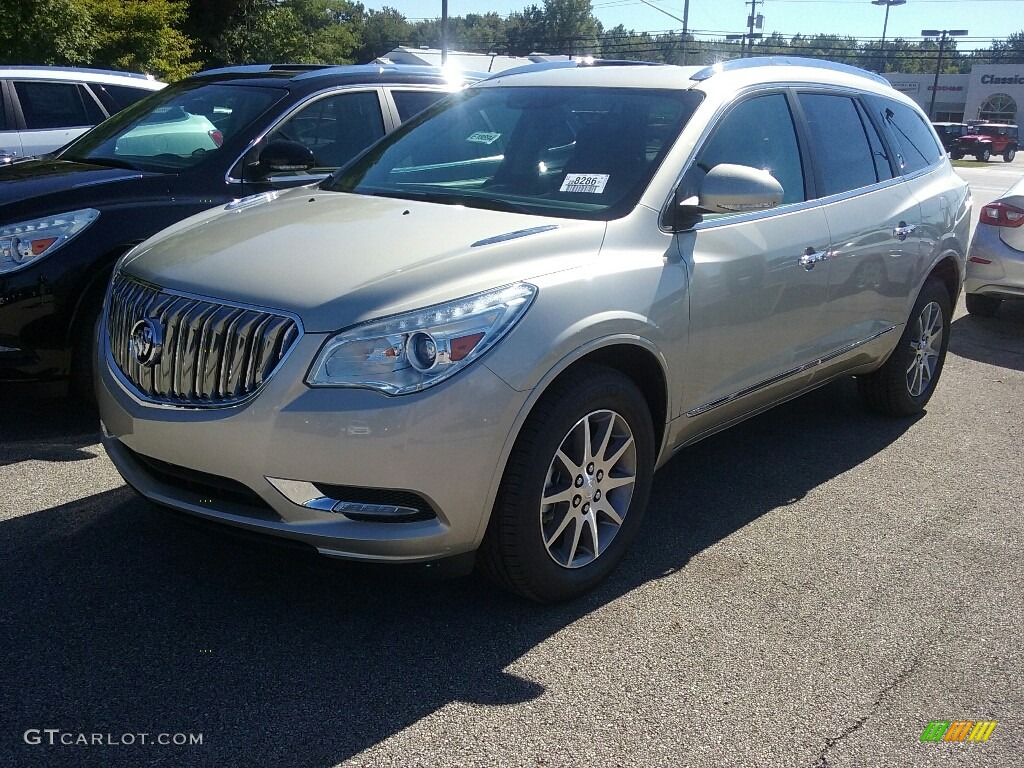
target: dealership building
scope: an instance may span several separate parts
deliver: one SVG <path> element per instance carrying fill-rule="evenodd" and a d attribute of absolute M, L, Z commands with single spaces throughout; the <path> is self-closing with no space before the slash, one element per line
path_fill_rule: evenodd
<path fill-rule="evenodd" d="M 1019 119 L 1019 110 L 1024 101 L 1024 64 L 1003 64 L 999 65 L 975 65 L 970 74 L 940 74 L 934 96 L 934 107 L 932 119 L 937 122 L 961 122 L 972 120 L 1017 124 Z M 916 74 L 884 73 L 884 77 L 898 90 L 910 97 L 927 112 L 931 104 L 933 95 L 934 74 Z"/>

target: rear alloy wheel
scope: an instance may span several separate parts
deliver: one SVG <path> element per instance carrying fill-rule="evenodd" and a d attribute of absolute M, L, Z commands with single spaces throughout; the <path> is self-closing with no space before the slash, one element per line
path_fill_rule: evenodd
<path fill-rule="evenodd" d="M 1001 299 L 994 297 L 978 294 L 966 294 L 965 300 L 967 309 L 970 314 L 983 317 L 993 317 L 996 313 L 1001 303 Z"/>
<path fill-rule="evenodd" d="M 1015 157 L 1016 152 L 1016 148 L 1011 147 L 1007 148 L 1003 155 L 1004 161 L 1008 163 L 1013 161 Z"/>
<path fill-rule="evenodd" d="M 478 559 L 482 571 L 502 587 L 539 602 L 556 602 L 575 598 L 599 584 L 620 562 L 639 527 L 649 494 L 655 454 L 652 422 L 645 400 L 633 382 L 615 370 L 584 364 L 555 384 L 533 410 L 513 449 Z"/>
<path fill-rule="evenodd" d="M 858 389 L 868 406 L 881 413 L 892 416 L 908 416 L 922 411 L 933 393 L 943 367 L 948 343 L 951 308 L 949 295 L 943 283 L 934 277 L 926 281 L 898 343 L 885 364 L 875 372 L 858 377 Z"/>
<path fill-rule="evenodd" d="M 991 154 L 990 149 L 986 148 L 975 154 L 976 159 L 981 162 L 986 162 L 990 160 Z"/>

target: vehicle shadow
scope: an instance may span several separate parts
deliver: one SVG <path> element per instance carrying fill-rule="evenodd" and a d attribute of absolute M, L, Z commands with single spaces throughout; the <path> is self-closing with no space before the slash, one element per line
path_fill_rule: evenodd
<path fill-rule="evenodd" d="M 1024 371 L 1024 301 L 1003 301 L 995 317 L 988 318 L 965 314 L 952 323 L 948 351 L 960 357 L 1018 371 Z"/>
<path fill-rule="evenodd" d="M 0 387 L 0 466 L 31 460 L 58 461 L 75 461 L 95 458 L 94 454 L 82 451 L 83 447 L 97 444 L 100 440 L 98 417 L 94 409 L 73 398 L 54 394 L 60 391 L 45 385 L 4 383 Z"/>
<path fill-rule="evenodd" d="M 354 756 L 454 701 L 497 707 L 530 701 L 545 693 L 542 685 L 505 670 L 515 661 L 576 620 L 647 583 L 680 571 L 694 555 L 762 516 L 791 503 L 893 443 L 914 421 L 878 419 L 861 408 L 850 381 L 841 381 L 683 451 L 657 475 L 645 525 L 630 555 L 603 586 L 567 606 L 538 606 L 501 593 L 475 578 L 433 582 L 392 569 L 365 570 L 201 531 L 160 513 L 125 487 L 0 523 L 4 611 L 0 613 L 0 647 L 4 648 L 6 685 L 0 687 L 0 764 L 30 766 L 89 760 L 104 764 L 330 766 Z M 74 734 L 203 733 L 202 746 L 69 747 L 23 744 L 23 733 L 30 729 L 58 728 Z"/>

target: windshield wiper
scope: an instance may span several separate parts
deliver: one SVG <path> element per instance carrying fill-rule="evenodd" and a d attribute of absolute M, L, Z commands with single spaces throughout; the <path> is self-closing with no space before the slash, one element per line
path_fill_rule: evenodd
<path fill-rule="evenodd" d="M 58 159 L 89 164 L 118 168 L 122 168 L 135 171 L 143 171 L 140 167 L 130 162 L 118 158 L 98 157 L 82 157 L 66 156 Z"/>
<path fill-rule="evenodd" d="M 464 193 L 434 192 L 406 191 L 376 191 L 367 193 L 374 196 L 389 197 L 399 199 L 406 199 L 450 205 L 463 205 L 474 208 L 515 213 L 530 213 L 529 208 L 501 199 Z"/>

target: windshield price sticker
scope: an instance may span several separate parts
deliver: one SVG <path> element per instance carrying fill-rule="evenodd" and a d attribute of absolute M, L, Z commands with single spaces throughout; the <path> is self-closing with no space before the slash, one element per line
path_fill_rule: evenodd
<path fill-rule="evenodd" d="M 602 194 L 606 185 L 610 177 L 610 174 L 583 174 L 576 173 L 572 174 L 567 174 L 560 188 L 559 192 Z"/>
<path fill-rule="evenodd" d="M 500 138 L 501 134 L 497 132 L 476 132 L 467 138 L 467 141 L 485 144 L 491 144 Z"/>

